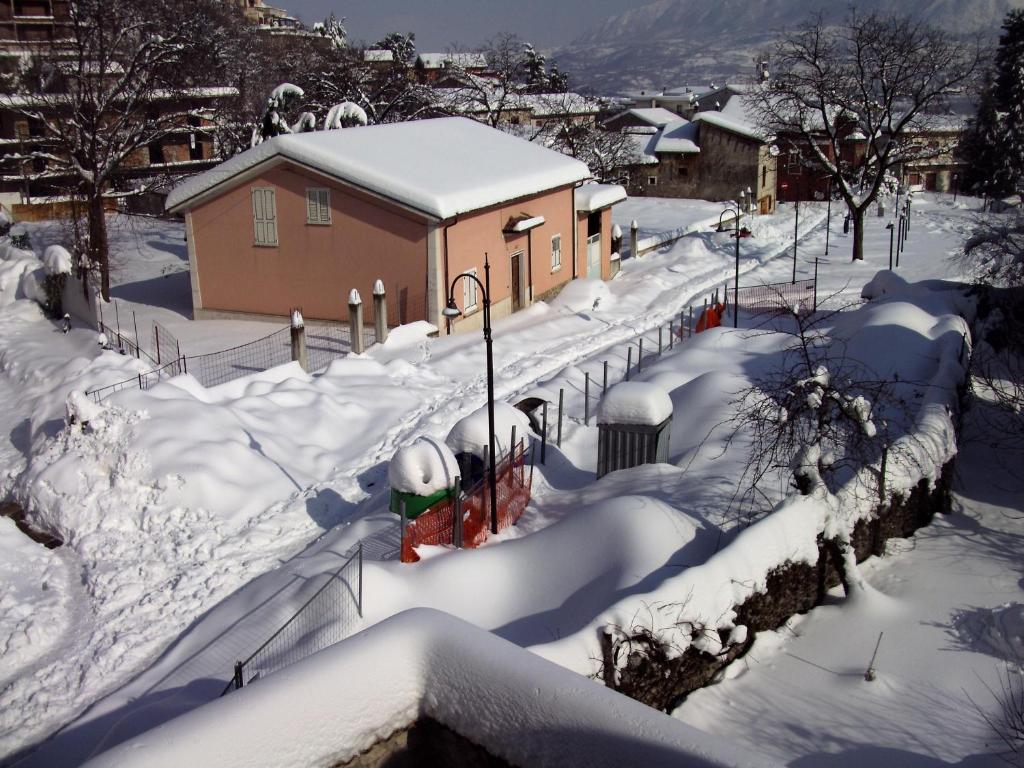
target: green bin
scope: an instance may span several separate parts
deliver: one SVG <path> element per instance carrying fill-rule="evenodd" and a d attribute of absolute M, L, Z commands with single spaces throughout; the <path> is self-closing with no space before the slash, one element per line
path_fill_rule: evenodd
<path fill-rule="evenodd" d="M 450 497 L 455 492 L 451 489 L 443 489 L 427 496 L 423 496 L 391 489 L 389 510 L 396 514 L 401 514 L 401 505 L 404 500 L 406 519 L 414 519 L 436 503 Z"/>

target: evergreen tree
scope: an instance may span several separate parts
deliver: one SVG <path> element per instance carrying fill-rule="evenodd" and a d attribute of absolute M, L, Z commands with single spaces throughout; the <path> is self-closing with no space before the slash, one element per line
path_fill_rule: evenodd
<path fill-rule="evenodd" d="M 525 81 L 526 91 L 534 93 L 543 93 L 548 92 L 548 76 L 546 70 L 546 58 L 537 52 L 531 44 L 527 42 L 524 46 L 523 54 L 524 58 Z"/>
<path fill-rule="evenodd" d="M 987 77 L 982 91 L 977 114 L 970 126 L 962 146 L 962 153 L 968 164 L 964 186 L 970 191 L 999 197 L 1022 191 L 1024 187 L 1024 10 L 1009 11 L 1002 25 L 1003 30 L 995 57 L 994 70 Z"/>

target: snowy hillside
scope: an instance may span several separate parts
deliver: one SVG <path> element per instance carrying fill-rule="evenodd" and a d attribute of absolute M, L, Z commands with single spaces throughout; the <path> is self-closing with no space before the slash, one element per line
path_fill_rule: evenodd
<path fill-rule="evenodd" d="M 609 18 L 554 54 L 561 68 L 574 74 L 576 86 L 587 86 L 599 93 L 614 93 L 625 90 L 659 88 L 687 83 L 704 83 L 749 74 L 753 57 L 770 48 L 778 30 L 798 23 L 812 13 L 823 10 L 828 20 L 841 20 L 850 4 L 842 0 L 815 3 L 808 0 L 768 0 L 756 4 L 738 0 L 707 3 L 696 0 L 659 0 Z M 948 30 L 967 33 L 979 32 L 995 35 L 1007 10 L 1024 7 L 1023 0 L 909 0 L 898 5 L 899 12 Z M 877 0 L 857 2 L 858 11 L 894 11 L 892 4 Z"/>

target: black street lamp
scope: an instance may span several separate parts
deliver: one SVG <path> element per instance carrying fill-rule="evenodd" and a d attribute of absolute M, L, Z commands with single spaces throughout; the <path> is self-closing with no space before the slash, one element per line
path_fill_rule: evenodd
<path fill-rule="evenodd" d="M 903 247 L 904 235 L 904 218 L 902 213 L 899 215 L 898 232 L 895 265 L 898 269 L 899 263 L 899 257 Z"/>
<path fill-rule="evenodd" d="M 793 262 L 792 283 L 795 284 L 797 267 L 797 250 L 798 234 L 799 212 L 799 197 L 797 196 L 794 201 L 795 205 L 794 243 L 793 252 Z"/>
<path fill-rule="evenodd" d="M 886 225 L 886 229 L 890 232 L 889 264 L 889 270 L 891 271 L 893 268 L 893 246 L 895 227 L 894 223 L 891 221 Z"/>
<path fill-rule="evenodd" d="M 827 205 L 826 228 L 825 257 L 829 255 L 829 240 L 830 230 L 831 208 L 831 186 L 832 180 L 829 176 L 827 187 Z"/>
<path fill-rule="evenodd" d="M 740 205 L 734 203 L 734 207 L 728 206 L 720 213 L 717 231 L 721 232 L 725 231 L 722 225 L 722 220 L 723 216 L 730 212 L 734 212 L 734 231 L 732 235 L 735 239 L 735 266 L 734 289 L 733 312 L 734 318 L 734 328 L 738 328 L 738 297 L 739 263 L 740 251 L 739 247 L 740 239 L 740 224 L 741 210 Z M 740 194 L 741 199 L 745 196 L 742 190 Z"/>
<path fill-rule="evenodd" d="M 485 282 L 481 283 L 475 275 L 468 273 L 457 275 L 451 282 L 446 308 L 442 311 L 442 315 L 450 320 L 459 317 L 462 313 L 458 308 L 454 296 L 454 288 L 459 279 L 464 278 L 473 280 L 483 292 L 483 329 L 486 351 L 486 362 L 488 409 L 490 497 L 490 518 L 492 535 L 498 533 L 496 481 L 496 450 L 494 404 L 494 380 L 490 306 L 489 261 L 485 252 Z"/>
<path fill-rule="evenodd" d="M 955 205 L 957 198 L 959 183 L 959 174 L 953 172 L 952 176 L 953 198 L 953 202 Z"/>

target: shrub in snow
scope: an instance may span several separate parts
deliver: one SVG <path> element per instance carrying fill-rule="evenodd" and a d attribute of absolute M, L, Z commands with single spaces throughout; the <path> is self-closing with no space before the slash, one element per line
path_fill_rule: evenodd
<path fill-rule="evenodd" d="M 44 286 L 45 300 L 43 304 L 44 308 L 51 317 L 61 317 L 63 313 L 63 294 L 68 276 L 72 270 L 72 255 L 61 245 L 49 245 L 44 252 L 43 263 L 45 271 Z"/>
<path fill-rule="evenodd" d="M 346 101 L 331 107 L 325 119 L 324 130 L 338 129 L 360 125 L 368 125 L 368 118 L 366 112 L 357 103 Z"/>
<path fill-rule="evenodd" d="M 282 83 L 273 90 L 268 98 L 265 110 L 260 122 L 253 130 L 251 145 L 254 147 L 266 140 L 279 135 L 295 132 L 281 115 L 297 100 L 305 95 L 303 89 L 290 83 Z"/>
<path fill-rule="evenodd" d="M 74 390 L 68 394 L 66 401 L 66 423 L 70 426 L 77 426 L 84 428 L 97 419 L 104 413 L 104 407 L 96 403 L 82 391 Z"/>

